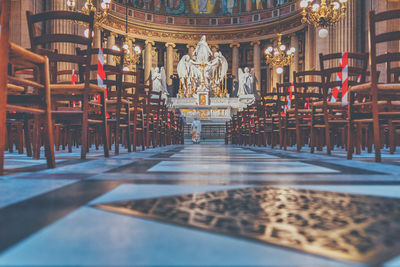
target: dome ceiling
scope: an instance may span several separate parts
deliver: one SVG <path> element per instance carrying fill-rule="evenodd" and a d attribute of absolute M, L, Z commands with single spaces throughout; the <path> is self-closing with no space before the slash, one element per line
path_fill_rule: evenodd
<path fill-rule="evenodd" d="M 225 15 L 199 14 L 191 13 L 180 15 L 165 14 L 147 11 L 137 8 L 133 8 L 128 4 L 128 34 L 132 37 L 147 40 L 167 42 L 190 43 L 194 43 L 198 41 L 204 33 L 207 37 L 210 43 L 224 43 L 254 41 L 274 37 L 279 32 L 286 34 L 296 31 L 304 27 L 301 23 L 301 15 L 296 6 L 296 1 L 291 1 L 288 3 L 274 8 L 270 8 L 256 11 Z M 126 6 L 114 0 L 111 10 L 109 21 L 102 27 L 121 34 L 125 33 Z M 223 3 L 222 0 L 208 0 L 208 3 Z M 134 0 L 137 1 L 151 1 L 149 0 Z M 187 0 L 183 3 L 190 3 Z M 154 4 L 149 6 L 154 8 Z"/>
<path fill-rule="evenodd" d="M 215 16 L 232 15 L 257 11 L 261 11 L 272 8 L 279 5 L 283 5 L 296 1 L 292 0 L 128 0 L 127 5 L 131 8 L 133 8 L 147 12 L 166 15 L 172 15 L 207 16 Z M 125 4 L 125 0 L 115 0 L 116 3 Z"/>

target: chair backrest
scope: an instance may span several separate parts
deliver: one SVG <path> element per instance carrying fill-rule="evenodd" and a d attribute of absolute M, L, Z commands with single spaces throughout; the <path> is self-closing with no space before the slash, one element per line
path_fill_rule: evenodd
<path fill-rule="evenodd" d="M 324 88 L 324 92 L 325 98 L 330 96 L 333 88 L 342 88 L 341 72 L 342 74 L 342 66 L 340 66 L 340 62 L 343 57 L 344 53 L 335 53 L 323 55 L 322 53 L 319 55 L 320 59 L 320 68 L 322 77 L 322 81 Z M 368 53 L 361 53 L 347 52 L 347 66 L 348 86 L 352 86 L 360 83 L 364 83 L 366 79 L 368 63 Z M 339 91 L 338 99 L 341 98 L 341 89 Z"/>
<path fill-rule="evenodd" d="M 288 101 L 287 96 L 289 93 L 288 91 L 292 84 L 288 82 L 283 82 L 285 83 L 277 83 L 276 86 L 276 109 L 275 114 L 280 114 L 285 111 L 285 107 Z"/>
<path fill-rule="evenodd" d="M 144 95 L 145 90 L 149 90 L 149 86 L 144 84 L 142 77 L 143 77 L 143 72 L 140 68 L 135 71 L 131 71 L 131 70 L 126 71 L 122 71 L 122 74 L 128 79 L 123 82 L 123 87 L 127 94 L 129 96 L 133 98 L 138 99 L 140 95 Z"/>
<path fill-rule="evenodd" d="M 64 23 L 69 24 L 72 30 L 75 24 L 85 24 L 89 33 L 93 33 L 94 19 L 94 13 L 92 12 L 88 15 L 79 12 L 67 11 L 51 11 L 35 14 L 29 11 L 26 11 L 28 26 L 31 45 L 31 49 L 36 53 L 48 56 L 51 63 L 62 63 L 83 64 L 88 68 L 83 71 L 79 71 L 79 73 L 84 75 L 85 82 L 89 83 L 89 69 L 91 58 L 88 54 L 82 55 L 78 55 L 76 52 L 75 47 L 79 47 L 83 50 L 90 51 L 92 44 L 92 34 L 85 35 L 84 30 L 78 30 L 73 33 L 64 33 L 64 27 L 52 27 L 51 32 L 41 30 L 39 26 L 50 25 L 60 23 Z M 53 44 L 57 44 L 59 43 L 67 44 L 65 46 L 70 48 L 64 51 L 55 51 Z M 52 76 L 52 82 L 54 82 L 57 77 L 57 73 L 58 69 L 53 69 Z M 57 64 L 53 64 L 53 68 L 55 68 Z M 59 68 L 62 64 L 58 64 Z M 81 76 L 79 80 L 83 80 Z M 63 64 L 66 66 L 69 64 Z"/>
<path fill-rule="evenodd" d="M 294 101 L 292 101 L 292 106 L 293 104 L 295 109 L 299 108 L 301 109 L 307 106 L 305 105 L 314 101 L 318 101 L 323 99 L 323 93 L 322 76 L 320 71 L 310 70 L 310 71 L 294 72 L 293 74 L 294 80 L 293 84 L 294 96 Z"/>
<path fill-rule="evenodd" d="M 400 41 L 400 30 L 390 31 L 390 25 L 398 25 L 400 18 L 400 9 L 395 10 L 391 10 L 379 13 L 377 13 L 373 10 L 369 12 L 369 33 L 371 68 L 371 82 L 374 84 L 378 83 L 378 65 L 386 65 L 386 83 L 399 82 L 394 79 L 399 79 L 400 68 L 391 66 L 400 63 L 400 53 L 398 49 L 394 52 L 388 52 L 389 49 L 378 49 L 379 45 L 394 43 Z M 384 27 L 378 27 L 380 25 L 384 25 Z M 379 33 L 376 31 L 379 28 Z"/>
<path fill-rule="evenodd" d="M 119 50 L 104 48 L 93 48 L 89 50 L 83 50 L 77 47 L 77 55 L 82 56 L 88 55 L 92 58 L 98 58 L 99 52 L 101 52 L 104 58 L 114 57 L 115 64 L 109 61 L 104 61 L 102 68 L 104 72 L 105 78 L 102 83 L 107 87 L 107 92 L 108 98 L 112 98 L 117 97 L 117 92 L 116 87 L 122 89 L 123 64 L 124 62 L 124 54 L 123 50 Z M 90 72 L 90 77 L 96 77 L 96 79 L 91 78 L 90 82 L 94 84 L 98 83 L 97 77 L 99 68 L 98 64 L 98 60 L 92 61 L 89 68 Z M 80 71 L 85 67 L 80 63 Z"/>

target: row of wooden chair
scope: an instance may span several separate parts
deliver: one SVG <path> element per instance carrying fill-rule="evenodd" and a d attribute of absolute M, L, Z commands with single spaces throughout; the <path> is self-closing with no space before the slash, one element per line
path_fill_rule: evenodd
<path fill-rule="evenodd" d="M 81 146 L 81 158 L 85 159 L 90 147 L 95 144 L 97 150 L 102 144 L 105 158 L 109 156 L 109 151 L 114 144 L 114 153 L 119 154 L 120 144 L 126 147 L 129 152 L 135 151 L 139 145 L 142 149 L 173 144 L 183 143 L 183 120 L 179 115 L 168 109 L 161 93 L 152 91 L 151 85 L 145 85 L 142 71 L 127 71 L 123 69 L 124 59 L 124 52 L 111 49 L 92 48 L 93 38 L 91 34 L 87 36 L 79 29 L 71 33 L 47 31 L 45 25 L 51 25 L 61 21 L 72 24 L 86 24 L 89 32 L 93 32 L 94 12 L 87 15 L 78 12 L 64 11 L 51 11 L 38 14 L 27 13 L 27 18 L 31 44 L 31 48 L 28 50 L 9 42 L 10 0 L 1 1 L 1 34 L 0 45 L 3 51 L 0 56 L 0 130 L 0 174 L 4 172 L 4 151 L 8 148 L 11 152 L 15 144 L 20 154 L 24 152 L 36 159 L 40 158 L 40 147 L 44 145 L 48 168 L 55 167 L 55 150 L 66 149 L 71 152 L 74 145 Z M 62 53 L 53 48 L 59 44 L 69 46 Z"/>
<path fill-rule="evenodd" d="M 375 161 L 381 162 L 381 149 L 386 145 L 393 154 L 398 144 L 398 131 L 400 127 L 400 67 L 400 52 L 391 52 L 381 49 L 377 49 L 378 45 L 400 41 L 400 31 L 389 31 L 376 33 L 377 25 L 400 18 L 400 10 L 391 10 L 376 14 L 374 10 L 369 13 L 370 53 L 340 53 L 324 55 L 320 54 L 320 70 L 294 72 L 293 83 L 278 83 L 274 92 L 265 94 L 253 104 L 237 114 L 227 124 L 226 144 L 230 142 L 241 145 L 276 146 L 286 150 L 288 146 L 295 146 L 298 152 L 307 144 L 312 154 L 316 149 L 321 150 L 325 147 L 328 155 L 337 145 L 347 150 L 347 159 L 352 159 L 353 153 L 360 154 L 362 149 L 366 149 L 370 153 L 374 147 L 375 155 Z M 383 67 L 386 71 L 386 77 L 380 77 L 385 82 L 379 82 L 380 74 Z"/>

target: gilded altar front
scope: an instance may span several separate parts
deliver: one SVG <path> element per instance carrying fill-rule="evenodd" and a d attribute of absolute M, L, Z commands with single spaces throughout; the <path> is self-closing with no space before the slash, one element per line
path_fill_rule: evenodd
<path fill-rule="evenodd" d="M 224 108 L 203 109 L 199 108 L 181 108 L 180 110 L 182 114 L 185 118 L 200 118 L 198 119 L 203 120 L 222 119 L 227 117 L 230 115 L 230 111 L 228 109 Z"/>

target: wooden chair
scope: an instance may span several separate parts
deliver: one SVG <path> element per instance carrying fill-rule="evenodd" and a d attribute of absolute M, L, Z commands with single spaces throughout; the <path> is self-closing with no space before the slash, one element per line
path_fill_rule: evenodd
<path fill-rule="evenodd" d="M 310 138 L 311 138 L 310 149 L 312 154 L 314 151 L 314 146 L 317 140 L 323 140 L 324 136 L 328 156 L 336 143 L 345 147 L 346 139 L 346 130 L 348 123 L 347 106 L 343 105 L 342 101 L 342 80 L 338 78 L 342 71 L 342 66 L 339 65 L 340 60 L 343 56 L 342 52 L 324 55 L 320 53 L 320 68 L 322 76 L 323 89 L 324 96 L 322 101 L 312 103 L 312 126 Z M 353 86 L 365 81 L 366 74 L 368 63 L 368 54 L 362 53 L 347 52 L 347 56 L 348 68 L 347 66 L 348 82 L 348 86 Z M 318 146 L 320 150 L 323 145 L 321 142 Z M 317 138 L 317 132 L 323 137 Z"/>
<path fill-rule="evenodd" d="M 84 23 L 88 25 L 89 33 L 93 32 L 94 16 L 93 11 L 88 15 L 79 12 L 63 11 L 49 11 L 33 15 L 30 11 L 27 11 L 27 19 L 31 44 L 31 48 L 34 52 L 48 56 L 53 68 L 50 87 L 51 94 L 53 101 L 52 115 L 56 121 L 69 124 L 73 123 L 77 126 L 80 126 L 81 134 L 81 158 L 85 160 L 88 149 L 88 139 L 89 127 L 91 126 L 101 131 L 103 143 L 104 156 L 109 157 L 105 103 L 105 89 L 102 87 L 90 82 L 90 72 L 91 58 L 89 54 L 79 55 L 74 49 L 70 49 L 71 52 L 60 53 L 47 49 L 56 43 L 63 43 L 68 46 L 79 46 L 82 50 L 91 51 L 92 39 L 92 34 L 87 37 L 82 33 L 67 34 L 62 32 L 56 32 L 46 33 L 38 29 L 38 25 L 56 21 L 60 21 L 71 24 L 78 23 Z M 79 82 L 75 84 L 66 84 L 60 81 L 56 74 L 65 67 L 73 64 L 77 69 L 79 65 Z M 74 101 L 82 101 L 82 107 L 71 109 L 57 109 L 57 101 Z M 98 95 L 100 100 L 97 104 L 92 102 L 94 95 Z"/>
<path fill-rule="evenodd" d="M 1 24 L 0 47 L 2 50 L 0 57 L 0 122 L 0 174 L 4 174 L 4 153 L 6 134 L 6 111 L 11 112 L 13 114 L 23 113 L 24 114 L 31 114 L 35 120 L 34 135 L 36 140 L 34 140 L 35 152 L 39 155 L 35 158 L 40 158 L 40 153 L 41 136 L 40 132 L 41 124 L 43 124 L 44 134 L 45 155 L 47 160 L 47 168 L 55 168 L 54 146 L 50 105 L 50 91 L 49 62 L 47 57 L 38 55 L 9 42 L 9 26 L 11 2 L 8 0 L 1 2 L 0 10 L 1 14 L 0 22 Z M 29 70 L 31 75 L 18 76 L 13 71 L 8 76 L 8 67 L 10 63 L 11 69 L 15 68 Z M 28 128 L 26 128 L 26 134 L 28 132 Z"/>
<path fill-rule="evenodd" d="M 304 71 L 302 72 L 294 72 L 294 81 L 293 85 L 294 93 L 294 99 L 292 102 L 291 108 L 286 112 L 285 125 L 285 129 L 284 148 L 286 149 L 289 139 L 294 133 L 295 139 L 294 143 L 297 145 L 297 151 L 300 151 L 303 145 L 307 144 L 309 140 L 311 125 L 311 117 L 312 113 L 311 108 L 311 103 L 315 101 L 321 101 L 323 98 L 323 92 L 321 78 L 321 71 Z"/>
<path fill-rule="evenodd" d="M 347 156 L 348 160 L 352 158 L 354 140 L 351 138 L 354 125 L 358 123 L 367 124 L 373 127 L 375 158 L 376 163 L 381 161 L 382 131 L 386 129 L 389 133 L 390 152 L 394 153 L 396 142 L 396 137 L 395 128 L 400 122 L 400 111 L 398 103 L 400 99 L 400 82 L 398 79 L 399 68 L 395 65 L 400 62 L 400 52 L 389 52 L 385 49 L 377 50 L 378 46 L 392 42 L 398 42 L 400 39 L 400 31 L 391 32 L 387 30 L 384 32 L 377 33 L 377 25 L 385 25 L 384 29 L 387 29 L 386 25 L 389 23 L 399 23 L 392 20 L 400 20 L 400 10 L 391 10 L 380 13 L 369 11 L 369 32 L 370 62 L 371 82 L 353 86 L 349 90 L 348 100 L 349 124 L 349 147 Z M 386 67 L 386 79 L 385 83 L 379 83 L 379 66 Z"/>
<path fill-rule="evenodd" d="M 111 148 L 111 144 L 114 143 L 115 156 L 119 154 L 119 149 L 121 141 L 123 138 L 122 129 L 124 129 L 125 135 L 131 135 L 128 133 L 129 115 L 127 111 L 130 107 L 130 102 L 127 98 L 122 85 L 123 73 L 124 52 L 118 50 L 103 48 L 101 48 L 101 52 L 104 58 L 113 58 L 113 60 L 105 61 L 103 67 L 105 78 L 103 83 L 107 90 L 107 98 L 105 100 L 107 115 L 107 125 L 110 130 L 108 131 L 109 137 L 109 149 Z M 88 50 L 84 50 L 77 48 L 77 54 L 81 56 L 89 55 L 91 58 L 99 56 L 100 48 L 94 48 Z M 98 65 L 97 60 L 94 64 L 93 60 L 90 66 L 91 77 L 97 77 Z M 89 80 L 93 84 L 98 84 L 97 78 Z M 85 68 L 81 64 L 80 69 Z M 130 144 L 128 144 L 129 150 L 130 148 Z"/>
<path fill-rule="evenodd" d="M 123 71 L 123 74 L 126 79 L 122 84 L 123 88 L 123 94 L 125 94 L 128 100 L 131 102 L 129 110 L 130 122 L 130 128 L 129 132 L 132 146 L 132 150 L 134 153 L 137 149 L 137 145 L 142 146 L 142 150 L 146 149 L 145 148 L 145 138 L 144 113 L 145 99 L 144 94 L 145 90 L 150 90 L 149 86 L 144 85 L 141 78 L 143 74 L 141 70 L 134 71 Z"/>
<path fill-rule="evenodd" d="M 284 129 L 285 122 L 284 122 L 286 111 L 287 99 L 288 91 L 292 83 L 287 82 L 283 83 L 276 83 L 276 90 L 274 98 L 276 103 L 271 107 L 273 107 L 271 117 L 271 128 L 272 138 L 271 146 L 273 149 L 278 142 L 281 150 L 284 144 L 284 137 L 285 127 Z"/>

